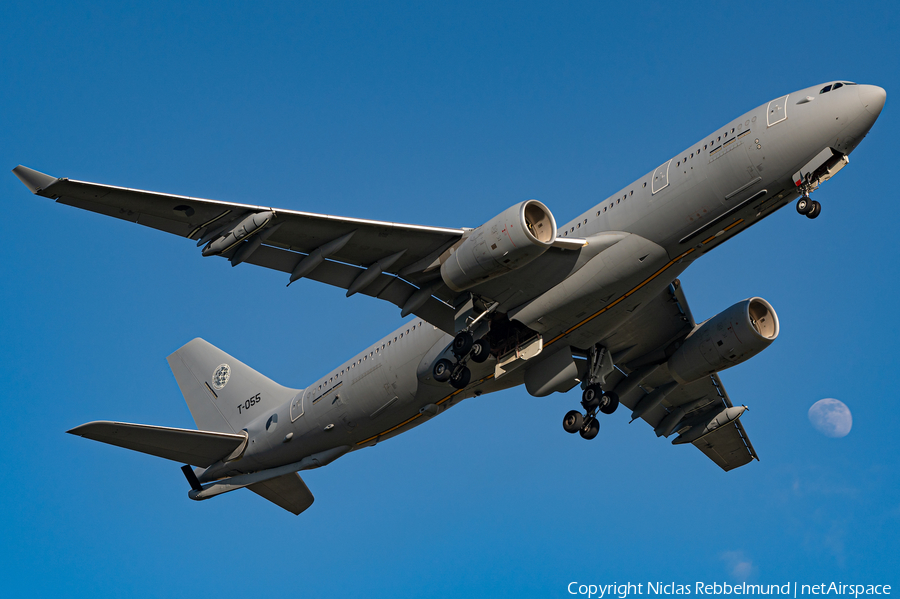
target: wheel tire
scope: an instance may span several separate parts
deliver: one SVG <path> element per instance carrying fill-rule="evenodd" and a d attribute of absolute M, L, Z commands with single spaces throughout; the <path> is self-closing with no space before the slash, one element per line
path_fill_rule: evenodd
<path fill-rule="evenodd" d="M 610 391 L 603 395 L 600 400 L 600 411 L 605 414 L 611 414 L 615 412 L 619 405 L 619 399 L 617 394 Z"/>
<path fill-rule="evenodd" d="M 590 385 L 583 391 L 582 398 L 582 406 L 589 411 L 599 405 L 602 392 L 599 385 L 593 384 L 595 385 Z"/>
<path fill-rule="evenodd" d="M 435 364 L 433 368 L 433 376 L 435 381 L 440 382 L 445 382 L 451 378 L 453 368 L 453 364 L 450 360 L 444 359 L 440 359 Z"/>
<path fill-rule="evenodd" d="M 583 417 L 581 413 L 575 410 L 571 410 L 565 416 L 563 422 L 563 427 L 566 432 L 573 434 L 577 432 L 582 428 L 583 422 Z"/>
<path fill-rule="evenodd" d="M 797 201 L 796 208 L 797 212 L 802 215 L 807 215 L 812 208 L 813 204 L 811 200 L 807 197 L 802 197 Z"/>
<path fill-rule="evenodd" d="M 490 345 L 488 341 L 484 339 L 479 339 L 474 344 L 472 348 L 471 357 L 472 360 L 477 363 L 484 363 L 490 355 Z"/>
<path fill-rule="evenodd" d="M 465 356 L 472 348 L 474 341 L 472 335 L 467 332 L 461 332 L 456 335 L 452 344 L 452 352 L 459 357 Z"/>
<path fill-rule="evenodd" d="M 471 379 L 471 371 L 465 367 L 450 377 L 450 384 L 457 389 L 463 389 L 468 385 Z"/>
<path fill-rule="evenodd" d="M 821 204 L 817 201 L 813 201 L 810 210 L 806 214 L 807 218 L 811 219 L 815 219 L 820 215 L 821 211 Z"/>
<path fill-rule="evenodd" d="M 591 418 L 587 423 L 583 425 L 579 431 L 581 437 L 587 440 L 593 439 L 598 435 L 600 427 L 599 421 L 595 418 Z"/>

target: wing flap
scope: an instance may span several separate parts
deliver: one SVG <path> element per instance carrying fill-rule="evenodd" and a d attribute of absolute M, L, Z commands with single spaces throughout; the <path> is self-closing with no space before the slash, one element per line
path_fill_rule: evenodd
<path fill-rule="evenodd" d="M 298 473 L 291 473 L 248 486 L 247 488 L 258 495 L 294 514 L 298 515 L 310 507 L 314 501 L 314 497 Z"/>
<path fill-rule="evenodd" d="M 402 308 L 410 298 L 419 288 L 395 276 L 384 274 L 380 274 L 374 281 L 360 291 L 361 294 L 387 301 Z M 304 278 L 313 280 L 344 289 L 348 289 L 353 281 L 366 270 L 360 267 L 329 260 L 325 260 Z M 262 246 L 247 259 L 248 263 L 288 273 L 295 267 L 300 255 L 296 253 L 272 247 Z M 411 312 L 449 334 L 455 334 L 454 323 L 454 309 L 431 296 L 423 305 Z"/>
<path fill-rule="evenodd" d="M 178 462 L 201 467 L 207 467 L 226 457 L 240 447 L 247 440 L 244 435 L 126 423 L 106 421 L 97 421 L 84 424 L 67 431 L 71 434 Z"/>
<path fill-rule="evenodd" d="M 738 419 L 731 425 L 723 427 L 693 442 L 696 447 L 724 470 L 728 471 L 746 464 L 753 460 L 758 458 L 749 441 L 741 423 Z"/>

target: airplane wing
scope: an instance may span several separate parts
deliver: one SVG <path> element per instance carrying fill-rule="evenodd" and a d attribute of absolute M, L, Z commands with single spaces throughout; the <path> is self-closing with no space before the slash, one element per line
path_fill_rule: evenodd
<path fill-rule="evenodd" d="M 620 402 L 633 411 L 633 415 L 649 424 L 661 436 L 668 437 L 681 429 L 679 423 L 695 422 L 698 427 L 734 406 L 717 373 L 684 385 L 675 384 L 664 363 L 667 350 L 690 333 L 696 324 L 686 300 L 680 281 L 676 281 L 634 316 L 606 341 L 607 346 L 616 358 L 616 363 L 633 376 L 642 380 L 639 386 L 624 385 L 627 392 L 620 394 Z M 726 472 L 759 458 L 740 420 L 736 417 L 703 436 L 690 442 Z M 651 409 L 635 412 L 642 400 L 660 387 L 668 391 L 663 401 Z M 626 378 L 616 384 L 622 388 Z"/>
<path fill-rule="evenodd" d="M 388 301 L 403 308 L 403 316 L 412 313 L 453 335 L 454 309 L 444 301 L 453 296 L 440 279 L 438 257 L 464 235 L 465 229 L 441 228 L 359 219 L 225 202 L 125 188 L 53 177 L 19 165 L 12 171 L 33 193 L 68 205 L 139 224 L 204 243 L 235 227 L 250 217 L 252 226 L 265 222 L 254 235 L 250 235 L 219 253 L 235 265 L 245 262 L 305 277 L 348 290 L 348 296 L 357 292 Z"/>

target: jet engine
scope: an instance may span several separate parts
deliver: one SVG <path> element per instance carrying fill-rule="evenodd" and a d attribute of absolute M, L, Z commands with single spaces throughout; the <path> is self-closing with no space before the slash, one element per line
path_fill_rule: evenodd
<path fill-rule="evenodd" d="M 742 301 L 697 326 L 684 340 L 682 344 L 668 360 L 668 369 L 675 380 L 684 384 L 743 362 L 759 353 L 773 342 L 780 331 L 777 316 L 771 304 L 759 297 Z"/>
<path fill-rule="evenodd" d="M 441 266 L 442 279 L 447 286 L 458 292 L 521 267 L 543 254 L 552 244 L 556 238 L 557 230 L 555 220 L 546 206 L 537 200 L 528 200 L 511 207 L 476 229 L 451 253 Z"/>

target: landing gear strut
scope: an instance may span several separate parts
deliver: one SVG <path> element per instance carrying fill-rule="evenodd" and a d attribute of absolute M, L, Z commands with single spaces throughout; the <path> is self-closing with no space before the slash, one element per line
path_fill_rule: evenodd
<path fill-rule="evenodd" d="M 801 198 L 797 202 L 796 209 L 799 214 L 804 215 L 811 219 L 817 218 L 821 212 L 821 204 L 817 201 L 810 200 L 810 194 L 815 188 L 808 179 L 800 185 L 800 190 L 802 194 Z"/>
<path fill-rule="evenodd" d="M 619 402 L 617 394 L 612 391 L 603 391 L 602 387 L 606 382 L 606 378 L 613 370 L 614 366 L 608 351 L 605 347 L 593 346 L 589 353 L 588 373 L 581 385 L 583 389 L 581 404 L 586 413 L 582 415 L 579 411 L 573 410 L 567 413 L 563 421 L 564 430 L 573 434 L 578 431 L 584 439 L 594 439 L 599 432 L 600 425 L 597 419 L 598 413 L 611 414 L 617 409 Z"/>

